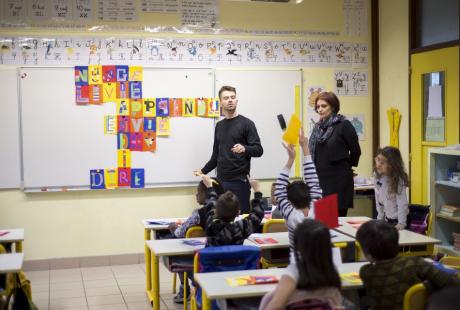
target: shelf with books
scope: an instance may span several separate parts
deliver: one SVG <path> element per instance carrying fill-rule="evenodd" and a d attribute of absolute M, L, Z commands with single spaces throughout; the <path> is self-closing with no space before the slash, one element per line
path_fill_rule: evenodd
<path fill-rule="evenodd" d="M 430 170 L 430 198 L 431 210 L 436 215 L 433 220 L 433 228 L 431 233 L 433 237 L 443 242 L 436 248 L 441 252 L 451 255 L 460 257 L 460 183 L 449 180 L 449 175 L 454 171 L 458 171 L 460 160 L 460 151 L 456 150 L 445 150 L 440 148 L 430 150 L 429 156 Z"/>
<path fill-rule="evenodd" d="M 460 217 L 457 217 L 445 215 L 441 213 L 439 213 L 435 215 L 438 217 L 446 220 L 447 220 L 460 223 Z"/>
<path fill-rule="evenodd" d="M 438 180 L 434 182 L 439 185 L 440 185 L 453 187 L 458 188 L 460 189 L 460 182 L 455 182 L 447 180 Z"/>

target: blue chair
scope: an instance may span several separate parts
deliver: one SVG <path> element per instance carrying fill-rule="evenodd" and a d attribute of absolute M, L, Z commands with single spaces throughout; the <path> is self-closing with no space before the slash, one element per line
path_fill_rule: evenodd
<path fill-rule="evenodd" d="M 194 273 L 231 271 L 244 270 L 259 269 L 259 265 L 261 252 L 259 248 L 255 246 L 235 245 L 231 245 L 227 246 L 209 247 L 197 251 L 195 255 L 194 264 Z M 197 287 L 192 295 L 191 306 L 192 309 L 201 309 L 202 301 L 202 296 L 201 288 Z M 218 309 L 215 300 L 212 304 L 212 309 Z"/>

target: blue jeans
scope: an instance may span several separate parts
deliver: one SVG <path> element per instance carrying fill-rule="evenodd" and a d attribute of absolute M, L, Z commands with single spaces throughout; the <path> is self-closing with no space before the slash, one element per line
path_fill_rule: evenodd
<path fill-rule="evenodd" d="M 240 180 L 224 181 L 222 183 L 224 190 L 228 190 L 234 193 L 237 197 L 239 201 L 240 205 L 240 214 L 245 214 L 249 213 L 251 209 L 250 204 L 250 185 L 247 179 Z"/>

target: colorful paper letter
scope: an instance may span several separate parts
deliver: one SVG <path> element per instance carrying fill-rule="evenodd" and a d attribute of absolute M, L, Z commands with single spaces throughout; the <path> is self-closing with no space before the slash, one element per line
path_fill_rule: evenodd
<path fill-rule="evenodd" d="M 169 136 L 170 132 L 170 121 L 169 117 L 157 117 L 157 136 Z"/>
<path fill-rule="evenodd" d="M 129 67 L 124 65 L 119 65 L 121 66 L 116 66 L 116 80 L 119 82 L 127 82 L 129 77 Z"/>
<path fill-rule="evenodd" d="M 89 84 L 100 84 L 103 82 L 102 79 L 102 66 L 100 65 L 91 65 L 87 67 L 89 71 L 88 74 Z"/>
<path fill-rule="evenodd" d="M 138 117 L 138 118 L 143 116 L 143 104 L 142 99 L 138 99 L 140 100 L 131 100 L 130 105 L 130 113 L 131 117 Z"/>
<path fill-rule="evenodd" d="M 105 188 L 108 189 L 113 189 L 117 187 L 118 185 L 118 171 L 119 170 L 111 168 L 113 169 L 106 169 L 104 170 L 105 184 Z"/>
<path fill-rule="evenodd" d="M 156 115 L 156 99 L 154 98 L 145 98 L 147 99 L 143 99 L 143 114 L 144 116 L 155 117 Z"/>
<path fill-rule="evenodd" d="M 89 86 L 87 85 L 76 85 L 76 101 L 77 105 L 84 105 L 89 104 L 90 101 L 89 96 Z"/>
<path fill-rule="evenodd" d="M 120 115 L 129 116 L 129 113 L 130 99 L 124 98 L 120 99 L 116 99 L 117 107 L 117 114 Z"/>
<path fill-rule="evenodd" d="M 144 132 L 156 132 L 156 118 L 154 117 L 144 117 Z"/>
<path fill-rule="evenodd" d="M 105 188 L 104 175 L 104 170 L 102 169 L 93 169 L 95 170 L 90 170 L 90 188 L 93 189 L 103 189 Z"/>
<path fill-rule="evenodd" d="M 145 174 L 144 169 L 131 169 L 131 188 L 144 188 L 145 184 Z"/>
<path fill-rule="evenodd" d="M 144 132 L 143 135 L 143 146 L 142 151 L 146 151 L 155 152 L 156 150 L 156 133 L 154 132 Z"/>
<path fill-rule="evenodd" d="M 162 117 L 169 116 L 169 99 L 167 98 L 156 98 L 156 104 L 157 110 L 156 115 Z"/>
<path fill-rule="evenodd" d="M 141 133 L 130 133 L 129 149 L 132 151 L 142 151 L 143 143 L 143 134 Z"/>
<path fill-rule="evenodd" d="M 183 105 L 182 98 L 170 98 L 169 101 L 170 101 L 169 114 L 170 117 L 178 117 L 182 116 L 182 111 Z"/>
<path fill-rule="evenodd" d="M 131 183 L 131 169 L 129 168 L 125 168 L 119 167 L 118 170 L 118 186 L 121 187 L 129 187 Z"/>
<path fill-rule="evenodd" d="M 104 103 L 113 102 L 115 102 L 116 98 L 116 83 L 103 83 L 103 95 Z"/>
<path fill-rule="evenodd" d="M 194 109 L 195 103 L 193 98 L 187 98 L 182 102 L 184 102 L 183 109 L 183 116 L 186 117 L 190 117 L 194 116 Z"/>
<path fill-rule="evenodd" d="M 130 130 L 131 133 L 138 132 L 136 133 L 141 133 L 143 132 L 144 126 L 143 124 L 144 118 L 140 117 L 140 118 L 131 117 Z"/>
<path fill-rule="evenodd" d="M 130 98 L 135 99 L 141 99 L 142 97 L 142 82 L 138 81 L 130 81 L 129 84 L 130 87 L 129 88 Z"/>
<path fill-rule="evenodd" d="M 130 124 L 129 126 L 130 121 L 130 117 L 128 116 L 118 115 L 117 118 L 117 129 L 119 133 L 121 132 L 125 133 L 129 132 Z"/>
<path fill-rule="evenodd" d="M 75 85 L 88 85 L 88 66 L 75 66 L 74 71 L 75 81 Z"/>
<path fill-rule="evenodd" d="M 129 69 L 129 81 L 142 81 L 143 77 L 143 68 L 140 66 L 130 66 Z"/>
<path fill-rule="evenodd" d="M 118 167 L 126 168 L 127 167 L 131 167 L 131 151 L 128 149 L 121 149 L 117 151 L 118 165 Z"/>
<path fill-rule="evenodd" d="M 103 67 L 102 65 L 102 79 L 104 83 L 112 82 L 116 82 L 117 81 L 116 74 L 116 66 L 108 66 L 104 65 Z"/>
<path fill-rule="evenodd" d="M 130 98 L 129 93 L 129 82 L 118 82 L 116 83 L 117 87 L 117 98 Z"/>
<path fill-rule="evenodd" d="M 196 110 L 195 108 L 196 114 L 196 116 L 202 117 L 206 117 L 207 115 L 207 104 L 204 98 L 197 98 L 196 100 L 195 98 Z"/>
<path fill-rule="evenodd" d="M 208 103 L 208 117 L 220 117 L 220 108 L 219 99 L 217 98 L 209 98 Z"/>
<path fill-rule="evenodd" d="M 119 132 L 117 136 L 117 149 L 129 149 L 129 133 L 125 133 Z"/>
<path fill-rule="evenodd" d="M 102 85 L 100 84 L 95 84 L 93 85 L 89 85 L 89 96 L 90 104 L 102 104 L 103 102 L 103 92 Z"/>
<path fill-rule="evenodd" d="M 115 115 L 106 115 L 104 119 L 104 133 L 107 134 L 117 134 L 117 119 Z"/>

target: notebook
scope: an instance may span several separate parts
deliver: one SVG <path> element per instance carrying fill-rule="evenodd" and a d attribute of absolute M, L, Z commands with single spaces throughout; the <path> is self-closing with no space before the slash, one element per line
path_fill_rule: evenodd
<path fill-rule="evenodd" d="M 339 226 L 338 221 L 338 197 L 336 193 L 335 194 L 329 195 L 321 199 L 316 201 L 314 206 L 315 214 L 315 219 L 321 222 L 331 229 Z"/>

